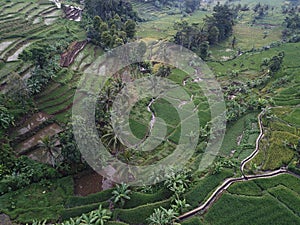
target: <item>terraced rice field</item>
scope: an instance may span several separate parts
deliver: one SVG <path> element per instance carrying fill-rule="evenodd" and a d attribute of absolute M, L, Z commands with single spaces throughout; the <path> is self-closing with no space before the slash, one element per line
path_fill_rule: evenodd
<path fill-rule="evenodd" d="M 299 134 L 297 126 L 294 122 L 290 124 L 285 121 L 286 115 L 290 115 L 292 113 L 297 112 L 295 109 L 287 107 L 283 108 L 275 108 L 272 110 L 275 118 L 268 122 L 268 127 L 265 128 L 266 135 L 261 141 L 260 149 L 262 150 L 257 154 L 257 156 L 247 165 L 249 169 L 252 162 L 252 166 L 254 164 L 263 170 L 272 170 L 280 168 L 280 167 L 289 165 L 292 161 L 296 153 L 296 152 L 293 146 L 297 146 L 299 138 Z"/>
<path fill-rule="evenodd" d="M 299 179 L 296 178 L 290 175 L 281 175 L 273 178 L 242 182 L 232 185 L 228 190 L 212 207 L 204 216 L 204 221 L 210 224 L 251 224 L 255 225 L 262 224 L 268 224 L 270 220 L 274 224 L 299 224 L 300 220 L 300 200 Z"/>
<path fill-rule="evenodd" d="M 5 2 L 4 6 L 1 8 L 0 23 L 0 75 L 1 73 L 0 82 L 1 86 L 4 86 L 7 81 L 7 75 L 13 72 L 20 73 L 20 75 L 25 75 L 27 71 L 22 70 L 22 62 L 18 60 L 19 54 L 26 48 L 32 44 L 49 40 L 65 38 L 71 36 L 66 31 L 66 26 L 69 26 L 69 29 L 73 37 L 75 33 L 78 38 L 84 38 L 85 36 L 84 31 L 79 29 L 78 25 L 62 18 L 62 10 L 57 8 L 54 3 L 47 1 L 40 1 L 16 0 L 12 2 Z M 6 62 L 12 62 L 10 63 L 1 63 L 1 61 Z"/>
<path fill-rule="evenodd" d="M 49 41 L 59 41 L 62 39 L 68 39 L 85 40 L 85 33 L 76 22 L 64 19 L 62 9 L 58 9 L 55 4 L 49 1 L 15 0 L 11 2 L 4 2 L 0 9 L 0 91 L 5 91 L 5 87 L 10 81 L 11 74 L 17 74 L 25 82 L 30 77 L 33 66 L 30 62 L 24 62 L 18 59 L 19 54 L 25 49 L 35 43 L 43 43 Z M 46 136 L 52 136 L 62 131 L 62 125 L 68 121 L 70 115 L 76 83 L 80 76 L 79 72 L 70 71 L 66 69 L 61 71 L 58 75 L 42 93 L 35 97 L 35 101 L 37 112 L 27 118 L 13 130 L 11 136 L 14 137 L 14 149 L 18 155 L 26 154 L 32 158 L 36 158 L 41 152 L 38 146 L 39 141 Z M 41 161 L 42 155 L 37 160 Z"/>

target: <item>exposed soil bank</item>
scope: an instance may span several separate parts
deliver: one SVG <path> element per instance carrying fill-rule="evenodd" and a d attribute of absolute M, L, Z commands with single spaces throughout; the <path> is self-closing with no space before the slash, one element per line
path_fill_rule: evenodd
<path fill-rule="evenodd" d="M 16 132 L 17 132 L 18 135 L 22 135 L 32 130 L 37 127 L 44 122 L 50 118 L 50 115 L 47 114 L 42 112 L 38 112 L 28 119 L 25 122 L 22 126 L 23 127 L 18 128 Z"/>
<path fill-rule="evenodd" d="M 75 195 L 84 196 L 86 196 L 90 194 L 99 192 L 103 190 L 109 189 L 113 187 L 113 183 L 100 175 L 94 171 L 90 170 L 86 170 L 88 171 L 85 171 L 80 174 L 74 176 L 74 189 Z"/>
<path fill-rule="evenodd" d="M 60 65 L 63 67 L 67 67 L 71 64 L 72 64 L 74 60 L 80 51 L 83 50 L 87 43 L 86 39 L 85 41 L 75 42 L 74 42 L 69 46 L 68 50 L 64 52 L 61 56 Z"/>
<path fill-rule="evenodd" d="M 34 135 L 28 139 L 22 142 L 18 145 L 17 146 L 15 150 L 16 150 L 17 154 L 25 154 L 27 150 L 31 148 L 36 146 L 40 140 L 46 136 L 52 136 L 62 131 L 62 129 L 59 125 L 54 123 L 44 128 L 39 131 Z"/>

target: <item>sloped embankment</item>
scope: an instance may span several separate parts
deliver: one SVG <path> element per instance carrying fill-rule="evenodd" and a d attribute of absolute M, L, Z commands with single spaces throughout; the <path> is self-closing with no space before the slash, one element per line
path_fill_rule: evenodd
<path fill-rule="evenodd" d="M 71 64 L 72 64 L 74 60 L 80 51 L 83 50 L 87 43 L 87 41 L 85 40 L 83 41 L 77 42 L 73 42 L 69 47 L 67 51 L 66 51 L 61 55 L 61 59 L 60 64 L 62 67 L 67 67 Z"/>

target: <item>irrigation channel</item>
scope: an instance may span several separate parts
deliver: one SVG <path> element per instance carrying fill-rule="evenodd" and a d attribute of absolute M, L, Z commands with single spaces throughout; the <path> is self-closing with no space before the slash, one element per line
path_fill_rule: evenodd
<path fill-rule="evenodd" d="M 245 164 L 255 157 L 259 151 L 259 143 L 262 138 L 263 138 L 264 134 L 263 126 L 262 123 L 261 119 L 262 117 L 265 113 L 266 109 L 264 109 L 258 116 L 258 121 L 260 132 L 259 136 L 256 140 L 256 146 L 254 151 L 245 159 L 241 162 L 240 168 L 242 175 L 241 177 L 235 178 L 230 178 L 225 180 L 211 195 L 203 204 L 198 207 L 179 216 L 178 219 L 181 221 L 186 219 L 198 213 L 202 213 L 208 210 L 209 206 L 210 208 L 214 202 L 221 196 L 223 192 L 229 188 L 233 183 L 246 181 L 265 178 L 269 178 L 277 176 L 283 174 L 289 174 L 294 176 L 298 178 L 300 178 L 300 176 L 292 172 L 287 170 L 287 168 L 281 168 L 277 170 L 268 172 L 262 174 L 254 175 L 247 175 L 247 177 L 244 173 L 244 168 Z"/>

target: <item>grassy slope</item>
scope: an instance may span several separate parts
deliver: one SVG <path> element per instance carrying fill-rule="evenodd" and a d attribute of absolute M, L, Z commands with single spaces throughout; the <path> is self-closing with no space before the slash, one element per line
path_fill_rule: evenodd
<path fill-rule="evenodd" d="M 11 218 L 17 221 L 25 223 L 26 222 L 32 222 L 32 219 L 42 220 L 46 219 L 54 221 L 58 219 L 64 207 L 65 202 L 68 196 L 73 195 L 73 181 L 72 177 L 66 177 L 61 179 L 41 182 L 37 184 L 32 184 L 27 187 L 14 192 L 12 192 L 5 194 L 0 197 L 0 204 L 1 212 L 8 214 Z"/>
<path fill-rule="evenodd" d="M 274 178 L 243 182 L 234 184 L 228 189 L 228 193 L 224 194 L 212 207 L 204 216 L 205 221 L 209 224 L 251 224 L 268 225 L 272 220 L 272 224 L 298 224 L 300 221 L 299 215 L 300 211 L 299 203 L 300 205 L 300 190 L 299 188 L 300 180 L 290 175 L 281 175 Z"/>

